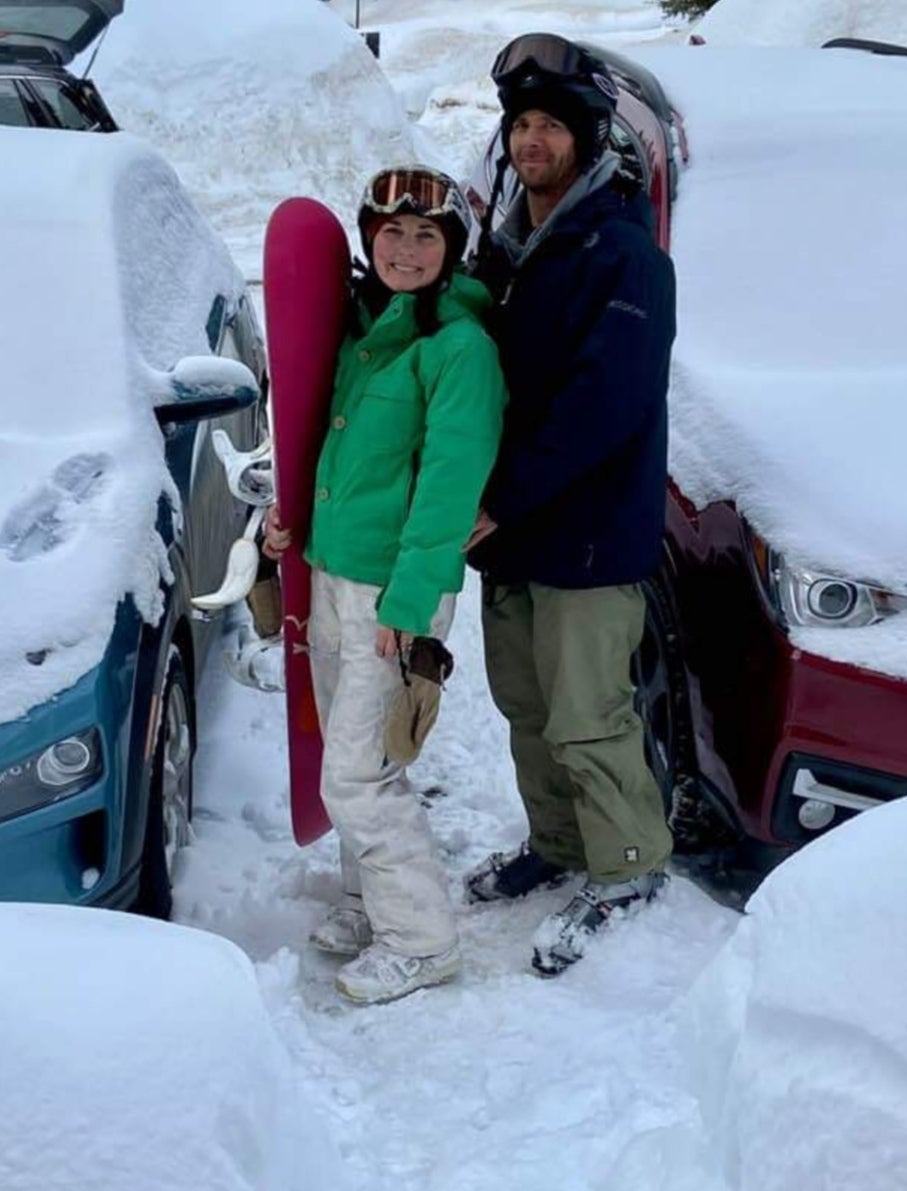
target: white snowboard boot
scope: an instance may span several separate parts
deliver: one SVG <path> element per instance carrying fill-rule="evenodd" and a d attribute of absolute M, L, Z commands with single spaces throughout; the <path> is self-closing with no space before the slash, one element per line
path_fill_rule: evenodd
<path fill-rule="evenodd" d="M 461 965 L 459 947 L 455 946 L 439 955 L 424 957 L 412 957 L 395 951 L 380 943 L 374 943 L 356 959 L 344 965 L 336 976 L 336 989 L 346 998 L 360 1004 L 382 1003 L 395 1000 L 419 989 L 446 982 L 458 974 Z"/>
<path fill-rule="evenodd" d="M 563 909 L 546 916 L 534 936 L 532 966 L 535 972 L 542 976 L 556 976 L 584 955 L 588 941 L 605 928 L 614 909 L 627 907 L 634 903 L 651 901 L 668 880 L 663 872 L 652 872 L 617 883 L 599 883 L 587 881 Z"/>
<path fill-rule="evenodd" d="M 333 954 L 344 956 L 357 956 L 372 943 L 372 931 L 370 922 L 364 910 L 361 898 L 346 894 L 338 905 L 332 906 L 322 921 L 311 933 L 310 940 L 318 949 Z"/>

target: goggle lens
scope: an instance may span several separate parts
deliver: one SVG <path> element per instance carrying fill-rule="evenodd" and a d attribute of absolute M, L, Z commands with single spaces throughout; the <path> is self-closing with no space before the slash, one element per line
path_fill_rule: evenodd
<path fill-rule="evenodd" d="M 373 205 L 378 209 L 393 210 L 407 201 L 420 213 L 426 215 L 445 213 L 449 205 L 450 185 L 448 181 L 425 171 L 405 170 L 388 170 L 377 175 L 371 184 L 371 197 Z"/>

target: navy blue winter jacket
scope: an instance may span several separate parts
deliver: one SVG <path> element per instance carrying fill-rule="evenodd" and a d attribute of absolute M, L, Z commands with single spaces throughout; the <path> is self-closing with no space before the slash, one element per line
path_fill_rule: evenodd
<path fill-rule="evenodd" d="M 566 590 L 635 582 L 652 574 L 658 564 L 664 525 L 667 441 L 667 394 L 670 351 L 675 332 L 675 283 L 672 262 L 653 242 L 651 205 L 643 193 L 614 180 L 593 191 L 555 221 L 545 238 L 515 267 L 499 240 L 487 265 L 477 270 L 498 297 L 491 329 L 499 348 L 510 397 L 500 452 L 482 504 L 500 527 L 469 554 L 469 563 L 500 584 L 531 580 Z"/>

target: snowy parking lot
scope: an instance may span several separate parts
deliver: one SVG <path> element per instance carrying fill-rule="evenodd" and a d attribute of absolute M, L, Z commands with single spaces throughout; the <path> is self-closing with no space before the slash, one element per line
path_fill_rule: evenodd
<path fill-rule="evenodd" d="M 100 1132 L 94 1159 L 75 1129 L 56 1128 L 39 1163 L 36 1124 L 24 1114 L 0 1132 L 0 1186 L 5 1191 L 122 1191 L 173 1191 L 343 1191 L 457 1191 L 611 1191 L 897 1191 L 907 1185 L 907 1043 L 902 1002 L 907 970 L 898 946 L 907 889 L 896 845 L 907 820 L 904 804 L 875 810 L 817 842 L 773 873 L 742 918 L 678 875 L 650 909 L 622 917 L 579 965 L 552 983 L 531 974 L 529 940 L 540 919 L 565 898 L 562 888 L 514 904 L 469 906 L 457 899 L 462 875 L 492 849 L 515 845 L 526 833 L 503 722 L 492 707 L 484 672 L 475 577 L 461 596 L 451 644 L 457 663 L 438 726 L 410 776 L 427 804 L 458 908 L 465 969 L 459 981 L 385 1007 L 355 1008 L 340 1002 L 332 985 L 336 964 L 308 944 L 309 931 L 341 890 L 334 837 L 297 849 L 289 822 L 283 698 L 236 686 L 216 658 L 201 686 L 193 843 L 180 857 L 174 919 L 237 945 L 252 964 L 220 940 L 199 952 L 187 930 L 168 943 L 165 928 L 142 923 L 121 962 L 180 976 L 157 984 L 144 1017 L 118 1016 L 142 991 L 127 981 L 98 1005 L 92 1027 L 76 1044 L 66 1024 L 67 996 L 46 994 L 34 1016 L 49 1014 L 75 1049 L 43 1107 L 63 1115 L 108 1041 L 101 1017 L 141 1032 L 186 997 L 186 1018 L 166 1035 L 169 1052 L 156 1053 L 151 1035 L 135 1053 L 138 1074 L 160 1069 L 170 1112 L 157 1131 L 154 1098 L 116 1081 L 121 1116 L 103 1096 L 78 1127 Z M 332 205 L 352 232 L 361 184 L 378 166 L 415 156 L 466 177 L 497 120 L 495 94 L 485 74 L 496 50 L 510 37 L 537 27 L 638 54 L 654 70 L 658 54 L 681 50 L 687 27 L 665 20 L 657 0 L 567 0 L 556 8 L 512 1 L 491 7 L 472 0 L 271 0 L 254 11 L 242 0 L 194 0 L 161 19 L 159 0 L 128 0 L 127 14 L 111 32 L 94 72 L 118 121 L 165 152 L 253 285 L 258 281 L 266 216 L 286 194 L 310 193 Z M 804 0 L 794 21 L 789 0 L 721 0 L 701 27 L 715 44 L 815 45 L 837 33 L 907 41 L 901 0 Z M 32 948 L 13 1002 L 25 1016 L 30 982 L 65 984 L 50 952 Z M 139 1132 L 150 1121 L 145 1164 L 102 1142 L 104 1129 Z M 250 1084 L 233 1086 L 216 1060 L 218 1040 L 234 1047 Z M 27 1086 L 31 1051 L 11 1049 L 8 1088 Z M 885 641 L 890 673 L 906 673 L 903 629 Z M 99 929 L 85 943 L 98 973 L 110 962 L 110 943 Z M 192 1145 L 179 1120 L 201 1096 L 197 1127 L 208 1146 Z M 358 9 L 363 28 L 381 32 L 377 62 L 349 23 Z M 182 1145 L 182 1162 L 154 1164 L 154 1149 Z M 0 919 L 9 948 L 24 947 L 18 922 Z M 681 439 L 682 465 L 694 467 L 698 436 Z M 228 991 L 204 1012 L 207 977 Z M 296 1114 L 306 1117 L 302 1136 L 283 1146 Z M 74 993 L 76 1007 L 95 996 L 86 977 Z M 223 1096 L 206 1096 L 205 1077 L 225 1080 Z M 701 482 L 711 496 L 724 478 L 718 467 Z M 836 544 L 848 560 L 857 548 L 843 530 Z M 122 1052 L 101 1069 L 128 1074 Z M 673 64 L 666 74 L 682 90 L 685 67 Z M 898 498 L 890 472 L 883 513 Z M 795 540 L 800 520 L 779 526 Z M 813 487 L 798 497 L 805 515 Z"/>

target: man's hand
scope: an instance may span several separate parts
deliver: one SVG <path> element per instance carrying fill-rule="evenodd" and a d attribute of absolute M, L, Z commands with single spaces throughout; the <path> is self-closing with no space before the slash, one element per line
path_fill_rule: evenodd
<path fill-rule="evenodd" d="M 497 523 L 491 519 L 484 510 L 480 510 L 474 527 L 463 549 L 466 553 L 498 528 Z"/>
<path fill-rule="evenodd" d="M 394 658 L 397 654 L 396 630 L 378 625 L 376 637 L 376 652 L 379 657 L 386 658 Z M 413 637 L 411 633 L 401 632 L 400 637 L 402 650 L 406 653 L 412 645 Z"/>
<path fill-rule="evenodd" d="M 275 503 L 268 510 L 265 520 L 265 535 L 262 547 L 262 553 L 271 560 L 279 562 L 283 554 L 291 544 L 292 538 L 290 531 L 282 528 L 280 518 L 279 506 Z"/>

